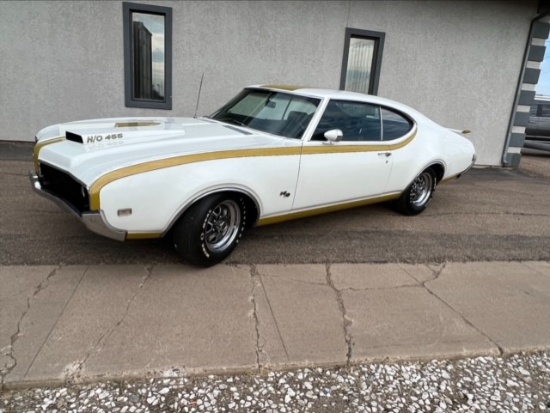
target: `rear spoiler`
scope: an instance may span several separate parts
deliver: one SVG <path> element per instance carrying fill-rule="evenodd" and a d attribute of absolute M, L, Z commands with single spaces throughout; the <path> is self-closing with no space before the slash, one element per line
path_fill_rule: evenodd
<path fill-rule="evenodd" d="M 448 130 L 462 135 L 466 135 L 471 133 L 471 130 L 466 129 L 462 130 L 448 128 Z"/>

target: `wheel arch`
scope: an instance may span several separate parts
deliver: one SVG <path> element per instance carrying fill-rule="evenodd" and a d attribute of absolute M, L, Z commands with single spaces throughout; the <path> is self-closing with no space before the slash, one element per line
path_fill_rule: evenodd
<path fill-rule="evenodd" d="M 247 207 L 247 212 L 251 215 L 250 219 L 247 219 L 246 226 L 248 228 L 253 227 L 259 219 L 261 208 L 256 196 L 255 196 L 249 191 L 235 187 L 228 187 L 224 188 L 217 188 L 209 191 L 203 192 L 194 197 L 188 202 L 181 207 L 172 219 L 167 228 L 162 235 L 165 236 L 172 230 L 174 226 L 190 207 L 205 198 L 214 195 L 221 194 L 225 194 L 244 197 L 243 199 Z"/>
<path fill-rule="evenodd" d="M 409 184 L 413 182 L 418 176 L 428 169 L 432 169 L 434 171 L 436 178 L 436 183 L 439 184 L 443 179 L 445 175 L 445 171 L 446 169 L 444 163 L 441 161 L 435 161 L 430 163 L 419 169 L 417 171 L 413 178 L 409 183 Z M 402 192 L 406 190 L 406 188 L 399 192 Z"/>
<path fill-rule="evenodd" d="M 423 171 L 429 168 L 430 168 L 434 171 L 436 175 L 437 183 L 441 182 L 442 181 L 445 174 L 445 166 L 440 162 L 435 162 L 423 169 Z"/>

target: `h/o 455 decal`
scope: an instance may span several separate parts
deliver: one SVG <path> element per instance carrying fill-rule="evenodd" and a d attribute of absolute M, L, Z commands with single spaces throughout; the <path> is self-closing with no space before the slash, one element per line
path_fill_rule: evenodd
<path fill-rule="evenodd" d="M 117 134 L 99 135 L 89 135 L 85 137 L 86 141 L 85 141 L 88 145 L 88 143 L 92 143 L 101 142 L 105 140 L 107 141 L 111 140 L 122 139 L 123 137 L 123 133 L 115 133 Z"/>

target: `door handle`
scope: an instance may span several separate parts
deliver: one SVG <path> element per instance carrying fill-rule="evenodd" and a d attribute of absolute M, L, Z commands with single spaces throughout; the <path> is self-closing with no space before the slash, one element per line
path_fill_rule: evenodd
<path fill-rule="evenodd" d="M 382 152 L 377 154 L 380 156 L 390 157 L 391 156 L 391 152 Z"/>

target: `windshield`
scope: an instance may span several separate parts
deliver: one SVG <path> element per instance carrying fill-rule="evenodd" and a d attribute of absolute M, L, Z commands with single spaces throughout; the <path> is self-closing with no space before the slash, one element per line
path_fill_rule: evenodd
<path fill-rule="evenodd" d="M 307 127 L 316 109 L 320 103 L 320 99 L 312 98 L 285 93 L 256 89 L 245 89 L 227 104 L 213 114 L 210 118 L 223 122 L 248 127 L 265 132 L 286 137 L 300 139 Z"/>

